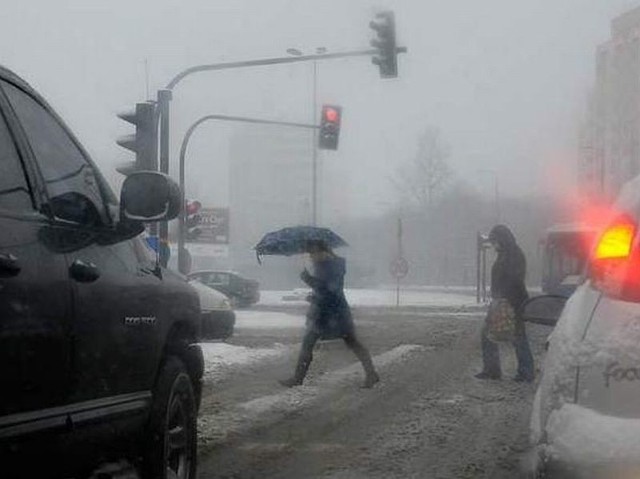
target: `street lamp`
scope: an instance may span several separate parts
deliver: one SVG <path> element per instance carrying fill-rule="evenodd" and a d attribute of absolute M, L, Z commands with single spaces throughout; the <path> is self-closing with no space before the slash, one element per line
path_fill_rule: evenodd
<path fill-rule="evenodd" d="M 499 186 L 499 179 L 496 171 L 492 169 L 480 169 L 476 172 L 482 173 L 489 174 L 493 177 L 494 187 L 494 195 L 495 207 L 496 223 L 500 223 L 501 219 L 500 197 Z"/>
<path fill-rule="evenodd" d="M 313 132 L 312 159 L 312 224 L 317 226 L 318 220 L 318 158 L 317 145 L 318 141 L 317 132 L 314 128 Z M 313 64 L 312 97 L 312 124 L 316 124 L 317 120 L 317 85 L 318 73 L 317 60 L 314 59 L 312 63 Z M 287 48 L 286 53 L 293 56 L 303 56 L 303 52 L 295 48 Z M 315 53 L 318 55 L 323 55 L 327 53 L 326 47 L 317 47 Z"/>

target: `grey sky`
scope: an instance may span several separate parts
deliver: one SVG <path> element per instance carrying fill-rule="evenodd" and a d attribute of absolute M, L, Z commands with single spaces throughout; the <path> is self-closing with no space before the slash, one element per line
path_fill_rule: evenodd
<path fill-rule="evenodd" d="M 489 190 L 490 177 L 477 173 L 478 169 L 498 169 L 502 191 L 513 194 L 533 192 L 549 178 L 549 167 L 558 172 L 573 161 L 577 124 L 592 77 L 594 45 L 608 39 L 609 19 L 638 3 L 626 0 L 589 1 L 585 0 L 486 0 L 400 0 L 380 2 L 361 0 L 141 0 L 137 1 L 35 0 L 4 4 L 0 24 L 1 63 L 21 74 L 37 87 L 69 122 L 112 181 L 118 181 L 112 165 L 127 158 L 127 154 L 113 140 L 128 129 L 114 114 L 145 98 L 144 59 L 149 61 L 151 94 L 180 70 L 193 64 L 279 55 L 292 46 L 308 52 L 321 45 L 333 51 L 369 45 L 368 23 L 376 7 L 390 7 L 396 10 L 399 40 L 410 49 L 400 60 L 400 79 L 383 82 L 368 59 L 327 62 L 320 66 L 320 102 L 343 104 L 345 115 L 340 152 L 324 154 L 325 182 L 333 175 L 347 175 L 353 190 L 351 200 L 353 213 L 372 213 L 394 197 L 388 179 L 399 163 L 413 156 L 418 133 L 428 125 L 437 125 L 453 149 L 453 167 L 461 178 L 477 178 L 479 190 Z M 212 112 L 306 121 L 311 117 L 310 64 L 255 70 L 205 74 L 185 82 L 175 93 L 173 151 L 186 126 L 198 116 Z M 192 167 L 199 175 L 190 185 L 210 202 L 226 204 L 227 143 L 233 130 L 231 126 L 209 125 L 193 140 Z"/>

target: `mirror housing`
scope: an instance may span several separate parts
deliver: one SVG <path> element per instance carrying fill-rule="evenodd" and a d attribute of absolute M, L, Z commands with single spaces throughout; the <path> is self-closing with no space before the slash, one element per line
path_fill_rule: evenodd
<path fill-rule="evenodd" d="M 563 296 L 555 295 L 544 295 L 531 298 L 524 303 L 522 307 L 522 320 L 529 322 L 549 326 L 555 326 L 563 310 L 565 304 L 568 298 Z"/>
<path fill-rule="evenodd" d="M 121 191 L 120 204 L 120 221 L 125 222 L 154 222 L 167 221 L 177 217 L 180 210 L 181 197 L 179 185 L 167 175 L 157 172 L 147 171 L 133 173 L 126 178 Z"/>

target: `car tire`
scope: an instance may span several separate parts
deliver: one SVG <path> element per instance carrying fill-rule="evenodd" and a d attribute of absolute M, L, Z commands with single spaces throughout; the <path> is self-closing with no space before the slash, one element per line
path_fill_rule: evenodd
<path fill-rule="evenodd" d="M 184 364 L 180 359 L 170 356 L 165 362 L 159 374 L 155 389 L 154 400 L 148 426 L 146 452 L 143 459 L 143 477 L 147 479 L 195 479 L 197 467 L 197 416 L 196 401 L 191 381 Z"/>

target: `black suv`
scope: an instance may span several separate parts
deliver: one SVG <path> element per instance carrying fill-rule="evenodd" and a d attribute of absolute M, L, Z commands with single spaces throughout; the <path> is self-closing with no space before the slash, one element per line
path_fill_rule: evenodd
<path fill-rule="evenodd" d="M 181 276 L 159 267 L 139 238 L 146 222 L 169 220 L 177 215 L 181 197 L 175 183 L 164 175 L 152 172 L 135 173 L 126 179 L 118 202 L 82 146 L 52 109 L 33 89 L 9 70 L 0 68 L 0 477 L 84 477 L 102 462 L 127 460 L 147 478 L 195 478 L 196 465 L 196 421 L 203 369 L 202 353 L 196 343 L 200 313 L 198 295 Z"/>

